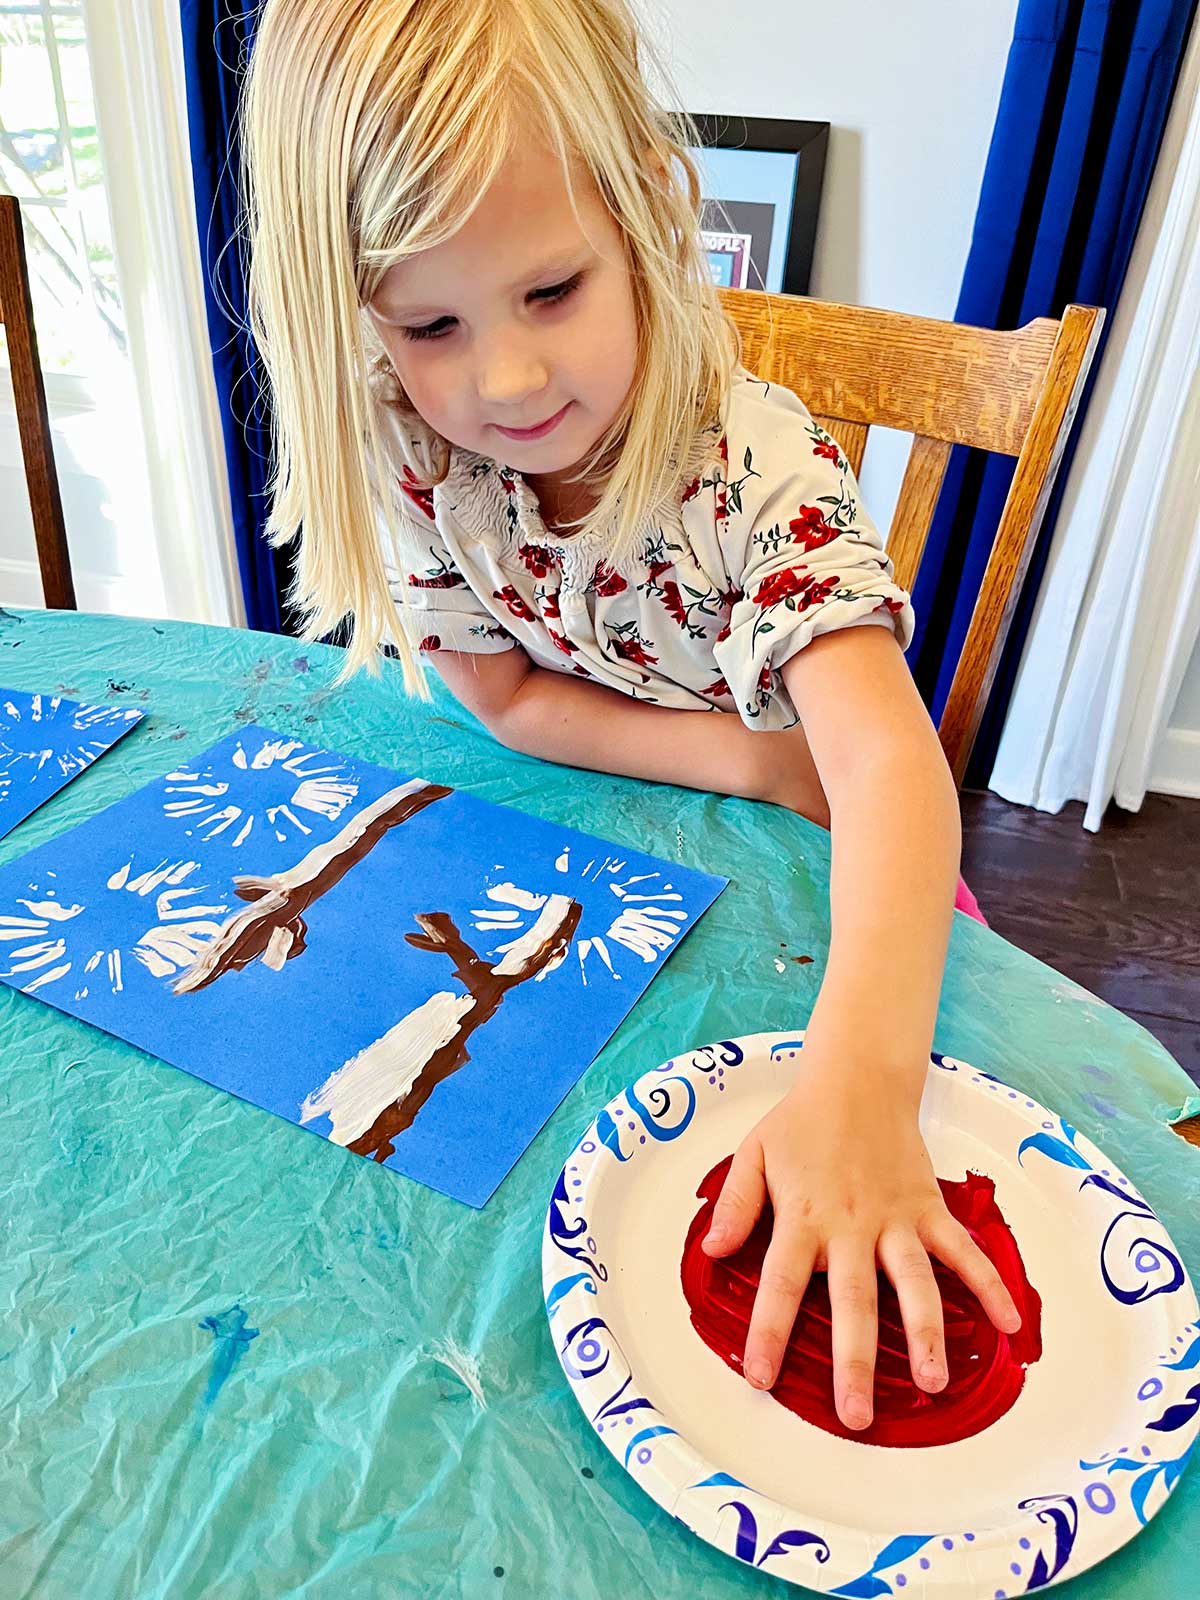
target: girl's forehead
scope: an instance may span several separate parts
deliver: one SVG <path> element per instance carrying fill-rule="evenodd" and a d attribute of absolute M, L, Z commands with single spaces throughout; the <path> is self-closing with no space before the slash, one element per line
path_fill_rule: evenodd
<path fill-rule="evenodd" d="M 507 160 L 462 226 L 449 238 L 397 263 L 386 273 L 382 289 L 390 304 L 418 311 L 417 298 L 444 292 L 447 278 L 461 277 L 514 291 L 542 272 L 572 271 L 581 264 L 579 259 L 604 248 L 613 224 L 586 169 L 576 165 L 571 174 L 571 190 L 556 152 L 525 150 Z"/>

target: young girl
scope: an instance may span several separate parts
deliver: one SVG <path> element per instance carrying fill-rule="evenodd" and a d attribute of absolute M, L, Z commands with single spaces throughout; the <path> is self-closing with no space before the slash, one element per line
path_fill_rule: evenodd
<path fill-rule="evenodd" d="M 746 372 L 701 246 L 694 130 L 651 99 L 627 0 L 268 0 L 260 26 L 244 108 L 254 327 L 272 385 L 278 439 L 271 536 L 299 540 L 296 593 L 315 635 L 351 621 L 347 672 L 393 641 L 414 689 L 424 660 L 505 745 L 549 760 L 776 802 L 832 828 L 831 949 L 796 1085 L 739 1146 L 705 1246 L 715 1256 L 738 1249 L 769 1198 L 775 1218 L 743 1359 L 748 1382 L 771 1387 L 811 1273 L 827 1272 L 832 1305 L 835 1406 L 848 1427 L 872 1420 L 878 1266 L 898 1290 L 914 1382 L 932 1394 L 948 1383 L 941 1309 L 930 1254 L 959 1273 L 1000 1329 L 1015 1332 L 1020 1319 L 994 1268 L 946 1209 L 917 1126 L 958 874 L 959 822 L 954 784 L 902 656 L 913 622 L 843 453 L 793 393 Z"/>

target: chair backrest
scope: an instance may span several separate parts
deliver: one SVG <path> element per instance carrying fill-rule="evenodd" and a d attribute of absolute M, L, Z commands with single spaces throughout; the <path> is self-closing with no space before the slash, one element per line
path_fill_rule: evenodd
<path fill-rule="evenodd" d="M 18 201 L 11 195 L 0 195 L 0 324 L 4 327 L 45 603 L 52 609 L 75 609 L 76 605 L 58 479 L 53 453 L 49 417 L 37 349 L 27 265 Z"/>
<path fill-rule="evenodd" d="M 875 424 L 915 435 L 887 543 L 899 583 L 910 590 L 918 570 L 952 445 L 961 443 L 1018 459 L 938 732 L 957 783 L 961 783 L 1104 320 L 1104 309 L 1070 304 L 1059 321 L 1041 317 L 1014 331 L 997 331 L 898 313 L 778 294 L 720 289 L 724 309 L 743 335 L 743 364 L 757 375 L 793 390 L 839 443 L 858 474 L 870 427 Z"/>

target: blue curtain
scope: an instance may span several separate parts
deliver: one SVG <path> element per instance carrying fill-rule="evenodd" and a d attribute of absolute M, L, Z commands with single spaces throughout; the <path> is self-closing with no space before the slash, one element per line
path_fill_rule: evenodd
<path fill-rule="evenodd" d="M 956 315 L 959 322 L 998 328 L 1017 327 L 1038 316 L 1059 316 L 1070 301 L 1105 306 L 1109 315 L 1009 635 L 967 776 L 967 783 L 987 784 L 1083 415 L 1126 273 L 1196 0 L 1021 0 Z M 937 721 L 944 706 L 1014 468 L 1013 459 L 955 448 L 913 596 L 919 625 L 909 655 L 918 684 Z"/>
<path fill-rule="evenodd" d="M 286 632 L 282 595 L 287 585 L 287 554 L 272 550 L 261 533 L 269 510 L 266 490 L 270 464 L 270 429 L 259 360 L 246 326 L 246 286 L 236 231 L 239 199 L 239 154 L 235 123 L 242 68 L 251 50 L 260 0 L 180 0 L 192 167 L 205 288 L 208 328 L 224 435 L 241 581 L 249 626 L 265 631 Z"/>

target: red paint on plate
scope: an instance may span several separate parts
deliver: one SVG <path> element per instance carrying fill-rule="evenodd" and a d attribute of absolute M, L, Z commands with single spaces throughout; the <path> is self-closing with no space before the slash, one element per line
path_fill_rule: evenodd
<path fill-rule="evenodd" d="M 879 1274 L 880 1339 L 875 1382 L 875 1417 L 868 1430 L 852 1431 L 841 1423 L 834 1410 L 829 1296 L 825 1274 L 815 1274 L 802 1304 L 772 1397 L 807 1421 L 839 1437 L 892 1448 L 950 1444 L 982 1432 L 1010 1410 L 1024 1386 L 1025 1370 L 1041 1356 L 1041 1300 L 1027 1278 L 1016 1242 L 995 1201 L 993 1181 L 970 1173 L 964 1182 L 939 1181 L 948 1208 L 997 1268 L 1023 1319 L 1016 1335 L 1003 1334 L 990 1322 L 977 1299 L 951 1270 L 933 1263 L 944 1308 L 949 1384 L 934 1396 L 919 1390 L 912 1379 L 897 1296 L 888 1279 Z M 730 1258 L 712 1259 L 701 1248 L 733 1157 L 728 1157 L 708 1174 L 697 1192 L 703 1203 L 687 1233 L 680 1274 L 693 1326 L 706 1345 L 739 1374 L 763 1260 L 771 1235 L 772 1215 L 769 1205 L 744 1246 Z"/>

